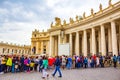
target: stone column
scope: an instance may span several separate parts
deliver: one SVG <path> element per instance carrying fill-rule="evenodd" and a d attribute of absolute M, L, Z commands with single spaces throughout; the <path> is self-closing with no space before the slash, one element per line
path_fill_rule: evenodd
<path fill-rule="evenodd" d="M 111 28 L 108 28 L 108 52 L 112 52 L 112 43 L 111 32 Z"/>
<path fill-rule="evenodd" d="M 101 52 L 103 56 L 106 55 L 106 45 L 105 34 L 105 30 L 104 25 L 101 25 Z"/>
<path fill-rule="evenodd" d="M 54 42 L 55 42 L 55 46 L 54 49 L 55 47 L 55 52 L 54 56 L 57 56 L 58 52 L 58 45 L 57 40 L 58 40 L 56 36 Z"/>
<path fill-rule="evenodd" d="M 61 44 L 61 37 L 62 36 L 58 35 L 58 45 Z"/>
<path fill-rule="evenodd" d="M 49 49 L 50 53 L 49 51 L 49 56 L 52 56 L 53 52 L 53 36 L 50 35 L 50 51 Z"/>
<path fill-rule="evenodd" d="M 73 52 L 72 47 L 73 49 L 72 44 L 72 33 L 69 34 L 69 38 L 70 48 L 70 54 L 72 57 Z"/>
<path fill-rule="evenodd" d="M 90 35 L 90 53 L 92 56 L 91 52 L 92 54 L 92 32 Z"/>
<path fill-rule="evenodd" d="M 47 56 L 48 55 L 50 51 L 50 47 L 48 46 L 50 46 L 50 42 L 48 41 L 47 40 L 46 51 Z"/>
<path fill-rule="evenodd" d="M 84 30 L 83 35 L 83 50 L 84 56 L 87 56 L 87 34 L 86 30 Z"/>
<path fill-rule="evenodd" d="M 32 40 L 31 43 L 31 54 L 34 54 L 33 51 L 32 51 L 34 46 Z M 20 53 L 21 55 L 22 50 Z M 12 53 L 12 52 L 13 51 L 9 52 Z"/>
<path fill-rule="evenodd" d="M 113 55 L 118 55 L 118 51 L 117 42 L 117 38 L 116 29 L 115 22 L 113 21 L 111 22 L 111 26 L 112 38 L 112 47 Z"/>
<path fill-rule="evenodd" d="M 41 41 L 41 53 L 43 53 L 43 41 Z"/>
<path fill-rule="evenodd" d="M 80 42 L 79 44 L 79 32 L 76 32 L 76 40 L 75 51 L 76 55 L 80 56 L 79 55 L 79 48 L 80 50 L 79 46 Z"/>
<path fill-rule="evenodd" d="M 39 54 L 39 50 L 40 42 L 38 40 L 36 43 L 36 53 L 34 54 Z"/>
<path fill-rule="evenodd" d="M 96 45 L 95 32 L 95 28 L 92 28 L 92 55 L 95 54 L 96 54 Z"/>
<path fill-rule="evenodd" d="M 101 52 L 101 33 L 102 32 L 98 31 L 98 35 L 99 43 L 98 42 L 99 46 L 98 45 L 99 48 L 99 52 Z"/>

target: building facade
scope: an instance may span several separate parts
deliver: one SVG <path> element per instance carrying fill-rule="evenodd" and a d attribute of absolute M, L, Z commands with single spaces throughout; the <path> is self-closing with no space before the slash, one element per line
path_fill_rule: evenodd
<path fill-rule="evenodd" d="M 48 45 L 49 56 L 56 56 L 58 53 L 58 45 L 60 44 L 69 43 L 70 45 L 70 55 L 82 55 L 86 56 L 95 54 L 100 55 L 118 55 L 118 54 L 120 51 L 120 1 L 114 4 L 111 3 L 111 0 L 109 0 L 109 4 L 107 8 L 103 9 L 101 3 L 99 6 L 99 11 L 95 13 L 93 9 L 91 9 L 91 14 L 88 16 L 84 15 L 86 14 L 84 12 L 82 17 L 76 16 L 76 20 L 75 20 L 72 18 L 70 18 L 70 22 L 68 23 L 64 20 L 62 25 L 61 23 L 61 19 L 57 17 L 55 19 L 55 24 L 51 23 L 51 28 L 45 33 L 48 33 L 49 37 L 47 38 L 48 43 L 47 47 Z M 40 48 L 38 46 L 38 43 L 35 43 L 36 48 Z M 37 39 L 39 38 L 34 38 Z M 33 46 L 33 41 L 32 44 Z"/>
<path fill-rule="evenodd" d="M 34 54 L 49 54 L 49 33 L 47 32 L 43 32 L 45 31 L 40 32 L 40 31 L 35 29 L 32 33 L 31 44 L 31 53 Z"/>
<path fill-rule="evenodd" d="M 19 55 L 26 54 L 31 54 L 31 47 L 29 46 L 24 46 L 26 45 L 22 46 L 14 44 L 10 44 L 2 42 L 0 42 L 0 54 L 5 55 L 15 54 Z"/>

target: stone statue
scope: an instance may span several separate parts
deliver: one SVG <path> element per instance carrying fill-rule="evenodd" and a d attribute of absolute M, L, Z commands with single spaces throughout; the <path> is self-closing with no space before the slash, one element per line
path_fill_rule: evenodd
<path fill-rule="evenodd" d="M 53 26 L 53 22 L 51 22 L 51 29 Z"/>
<path fill-rule="evenodd" d="M 56 21 L 55 26 L 60 26 L 61 24 L 61 19 L 57 17 L 55 17 L 55 23 Z"/>
<path fill-rule="evenodd" d="M 76 21 L 79 21 L 78 16 L 77 14 L 76 17 Z"/>
<path fill-rule="evenodd" d="M 100 11 L 101 13 L 102 11 L 102 5 L 101 3 L 99 7 Z"/>
<path fill-rule="evenodd" d="M 66 20 L 64 20 L 63 23 L 64 26 L 66 26 Z"/>
<path fill-rule="evenodd" d="M 73 24 L 74 22 L 72 18 L 70 18 L 70 24 Z"/>
<path fill-rule="evenodd" d="M 112 2 L 111 1 L 113 0 L 109 0 L 109 6 L 112 6 Z"/>
<path fill-rule="evenodd" d="M 84 19 L 86 16 L 84 11 L 83 16 Z"/>
<path fill-rule="evenodd" d="M 92 7 L 91 11 L 91 15 L 94 15 L 94 11 Z"/>

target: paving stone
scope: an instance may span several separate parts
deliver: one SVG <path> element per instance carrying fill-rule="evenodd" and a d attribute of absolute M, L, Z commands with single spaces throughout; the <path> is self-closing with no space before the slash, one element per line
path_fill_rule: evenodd
<path fill-rule="evenodd" d="M 51 77 L 53 76 L 51 75 L 54 70 L 52 70 L 48 71 L 49 75 L 50 75 L 48 79 L 42 79 L 42 73 L 38 72 L 34 72 L 26 73 L 23 72 L 19 73 L 8 73 L 0 75 L 0 80 L 120 80 L 120 68 L 116 68 L 110 67 L 112 68 L 94 68 L 80 69 L 76 69 L 66 70 L 68 69 L 62 70 L 63 77 L 62 78 L 58 78 L 58 73 L 56 73 L 55 77 Z"/>

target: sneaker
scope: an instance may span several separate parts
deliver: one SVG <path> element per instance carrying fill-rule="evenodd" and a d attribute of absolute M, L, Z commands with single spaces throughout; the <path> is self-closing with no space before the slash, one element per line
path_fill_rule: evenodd
<path fill-rule="evenodd" d="M 45 77 L 42 77 L 42 79 L 45 79 Z"/>
<path fill-rule="evenodd" d="M 4 72 L 0 72 L 0 74 L 4 74 Z"/>
<path fill-rule="evenodd" d="M 60 78 L 63 76 L 58 76 Z"/>
<path fill-rule="evenodd" d="M 52 76 L 54 77 L 53 73 Z"/>

